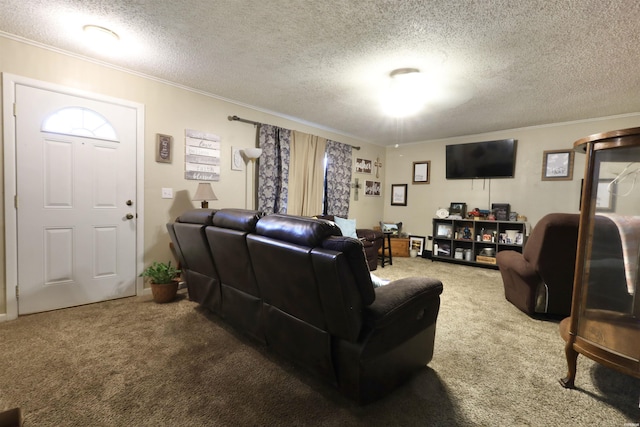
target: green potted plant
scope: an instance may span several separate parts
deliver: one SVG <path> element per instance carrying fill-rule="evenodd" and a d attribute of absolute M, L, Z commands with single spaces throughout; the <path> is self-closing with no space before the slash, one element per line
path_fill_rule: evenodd
<path fill-rule="evenodd" d="M 164 303 L 172 301 L 175 297 L 178 289 L 178 281 L 176 280 L 181 272 L 180 270 L 172 266 L 170 260 L 168 263 L 154 262 L 141 273 L 139 277 L 144 277 L 149 279 L 150 284 L 154 300 L 158 303 Z"/>

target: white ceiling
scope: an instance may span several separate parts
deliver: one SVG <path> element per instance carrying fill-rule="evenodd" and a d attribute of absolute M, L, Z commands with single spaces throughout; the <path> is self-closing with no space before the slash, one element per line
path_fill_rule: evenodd
<path fill-rule="evenodd" d="M 179 0 L 1 0 L 0 5 L 0 33 L 23 38 L 202 91 L 232 101 L 381 145 L 402 143 L 635 112 L 640 112 L 640 3 L 636 0 L 359 0 Z M 378 98 L 393 68 L 414 67 L 431 75 L 447 93 L 447 98 L 434 103 L 417 115 L 399 122 L 383 115 Z M 98 24 L 119 33 L 122 47 L 107 54 L 94 53 L 85 43 L 81 31 L 84 24 Z"/>

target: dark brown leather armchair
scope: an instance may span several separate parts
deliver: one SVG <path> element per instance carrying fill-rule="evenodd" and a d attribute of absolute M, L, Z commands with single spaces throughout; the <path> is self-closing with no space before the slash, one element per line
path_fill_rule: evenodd
<path fill-rule="evenodd" d="M 506 250 L 498 252 L 496 259 L 502 276 L 506 299 L 528 315 L 542 313 L 568 316 L 571 311 L 571 305 L 579 223 L 579 214 L 552 213 L 545 216 L 535 225 L 526 243 L 522 253 Z"/>
<path fill-rule="evenodd" d="M 363 244 L 368 265 L 371 272 L 377 269 L 378 261 L 378 254 L 379 250 L 382 246 L 383 234 L 381 231 L 370 229 L 363 229 L 359 228 L 355 230 L 358 238 Z M 316 215 L 317 218 L 334 221 L 334 215 Z"/>

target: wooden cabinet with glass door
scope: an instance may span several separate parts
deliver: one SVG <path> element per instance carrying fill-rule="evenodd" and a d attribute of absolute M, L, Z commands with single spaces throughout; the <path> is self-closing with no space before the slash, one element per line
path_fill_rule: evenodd
<path fill-rule="evenodd" d="M 601 364 L 640 379 L 640 285 L 640 127 L 594 135 L 578 140 L 574 145 L 575 150 L 586 154 L 585 173 L 582 191 L 581 214 L 571 315 L 560 323 L 560 334 L 566 342 L 565 349 L 568 368 L 567 376 L 560 380 L 563 386 L 573 389 L 576 376 L 577 356 L 581 354 Z"/>

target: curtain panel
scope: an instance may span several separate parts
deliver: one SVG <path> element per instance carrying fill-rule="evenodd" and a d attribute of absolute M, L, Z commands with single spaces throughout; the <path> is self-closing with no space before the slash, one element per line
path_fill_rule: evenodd
<path fill-rule="evenodd" d="M 287 213 L 294 215 L 311 216 L 320 214 L 323 210 L 324 166 L 324 162 L 327 139 L 294 130 L 292 134 L 289 174 L 289 194 L 287 208 Z"/>
<path fill-rule="evenodd" d="M 291 131 L 286 129 L 275 126 L 262 124 L 259 128 L 259 146 L 264 151 L 259 159 L 258 186 L 258 210 L 268 214 L 277 213 L 287 213 L 289 172 L 290 145 Z"/>
<path fill-rule="evenodd" d="M 258 130 L 259 146 L 263 151 L 258 163 L 257 209 L 268 214 L 277 213 L 286 213 L 294 215 L 310 216 L 325 213 L 343 217 L 348 217 L 350 195 L 350 185 L 352 173 L 352 146 L 301 132 L 286 129 L 271 125 L 261 124 Z"/>
<path fill-rule="evenodd" d="M 326 213 L 344 218 L 348 217 L 350 197 L 352 170 L 352 146 L 331 140 L 327 140 L 327 175 L 326 179 L 327 183 L 326 190 Z"/>

